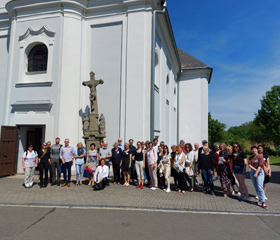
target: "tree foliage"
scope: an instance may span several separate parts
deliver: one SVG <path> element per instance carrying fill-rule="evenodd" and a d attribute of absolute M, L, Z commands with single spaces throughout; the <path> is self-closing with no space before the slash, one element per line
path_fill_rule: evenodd
<path fill-rule="evenodd" d="M 266 95 L 262 97 L 261 104 L 261 109 L 259 109 L 255 117 L 254 121 L 257 126 L 259 126 L 262 132 L 262 136 L 267 140 L 269 141 L 273 141 L 275 145 L 279 145 L 280 143 L 280 85 L 275 85 L 277 86 L 273 86 L 271 90 L 266 92 Z"/>
<path fill-rule="evenodd" d="M 249 121 L 239 126 L 235 126 L 228 129 L 228 133 L 229 132 L 234 136 L 244 139 L 247 141 L 249 140 L 250 141 L 254 143 L 259 143 L 266 140 L 263 138 L 261 128 L 254 123 L 253 121 Z"/>
<path fill-rule="evenodd" d="M 217 120 L 213 119 L 211 114 L 209 111 L 208 116 L 208 140 L 210 145 L 212 145 L 216 142 L 221 142 L 222 140 L 225 136 L 225 132 L 226 124 L 222 123 Z"/>

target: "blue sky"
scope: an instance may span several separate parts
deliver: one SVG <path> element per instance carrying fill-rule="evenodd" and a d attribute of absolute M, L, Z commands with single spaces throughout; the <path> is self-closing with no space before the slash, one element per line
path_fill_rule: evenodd
<path fill-rule="evenodd" d="M 167 0 L 167 5 L 177 45 L 177 46 L 200 60 L 210 67 L 214 68 L 211 82 L 209 86 L 209 109 L 213 118 L 225 123 L 227 127 L 236 126 L 254 119 L 255 114 L 260 107 L 260 100 L 266 91 L 270 90 L 272 86 L 280 84 L 280 0 L 242 0 L 237 1 L 215 0 L 211 1 L 207 0 Z"/>

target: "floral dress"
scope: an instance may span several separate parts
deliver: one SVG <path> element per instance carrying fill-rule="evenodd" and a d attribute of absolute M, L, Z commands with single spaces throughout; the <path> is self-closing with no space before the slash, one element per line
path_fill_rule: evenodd
<path fill-rule="evenodd" d="M 95 150 L 91 151 L 93 150 L 89 150 L 88 152 L 89 156 L 88 161 L 88 167 L 93 171 L 92 174 L 94 174 L 97 167 L 98 162 L 97 159 L 97 151 Z"/>
<path fill-rule="evenodd" d="M 221 183 L 224 185 L 230 185 L 231 183 L 231 181 L 229 175 L 230 170 L 229 165 L 228 156 L 228 152 L 222 152 L 222 150 L 219 154 L 219 169 L 221 174 L 220 175 L 221 179 Z M 223 159 L 225 159 L 227 162 L 224 163 L 222 160 Z"/>

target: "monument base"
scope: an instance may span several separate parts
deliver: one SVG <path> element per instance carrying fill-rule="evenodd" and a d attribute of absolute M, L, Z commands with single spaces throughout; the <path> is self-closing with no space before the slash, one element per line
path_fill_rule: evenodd
<path fill-rule="evenodd" d="M 96 151 L 99 147 L 100 140 L 101 141 L 103 141 L 106 136 L 102 136 L 94 137 L 96 136 L 91 136 L 89 137 L 84 137 L 85 141 L 86 150 L 89 150 L 90 148 L 91 143 L 94 143 L 95 145 L 95 146 Z"/>

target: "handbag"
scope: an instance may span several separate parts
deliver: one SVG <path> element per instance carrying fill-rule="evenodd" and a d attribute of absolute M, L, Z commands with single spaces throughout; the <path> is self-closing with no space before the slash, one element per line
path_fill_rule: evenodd
<path fill-rule="evenodd" d="M 102 182 L 98 182 L 100 183 L 95 183 L 94 188 L 95 191 L 100 190 L 104 189 L 103 188 Z"/>
<path fill-rule="evenodd" d="M 83 176 L 86 178 L 90 178 L 90 174 L 88 169 L 85 169 L 84 172 Z"/>
<path fill-rule="evenodd" d="M 174 163 L 173 167 L 176 171 L 178 173 L 182 173 L 184 170 L 184 168 L 180 165 L 178 163 Z"/>
<path fill-rule="evenodd" d="M 185 169 L 185 173 L 186 173 L 188 177 L 192 177 L 194 174 L 194 173 L 191 167 L 186 167 Z"/>

